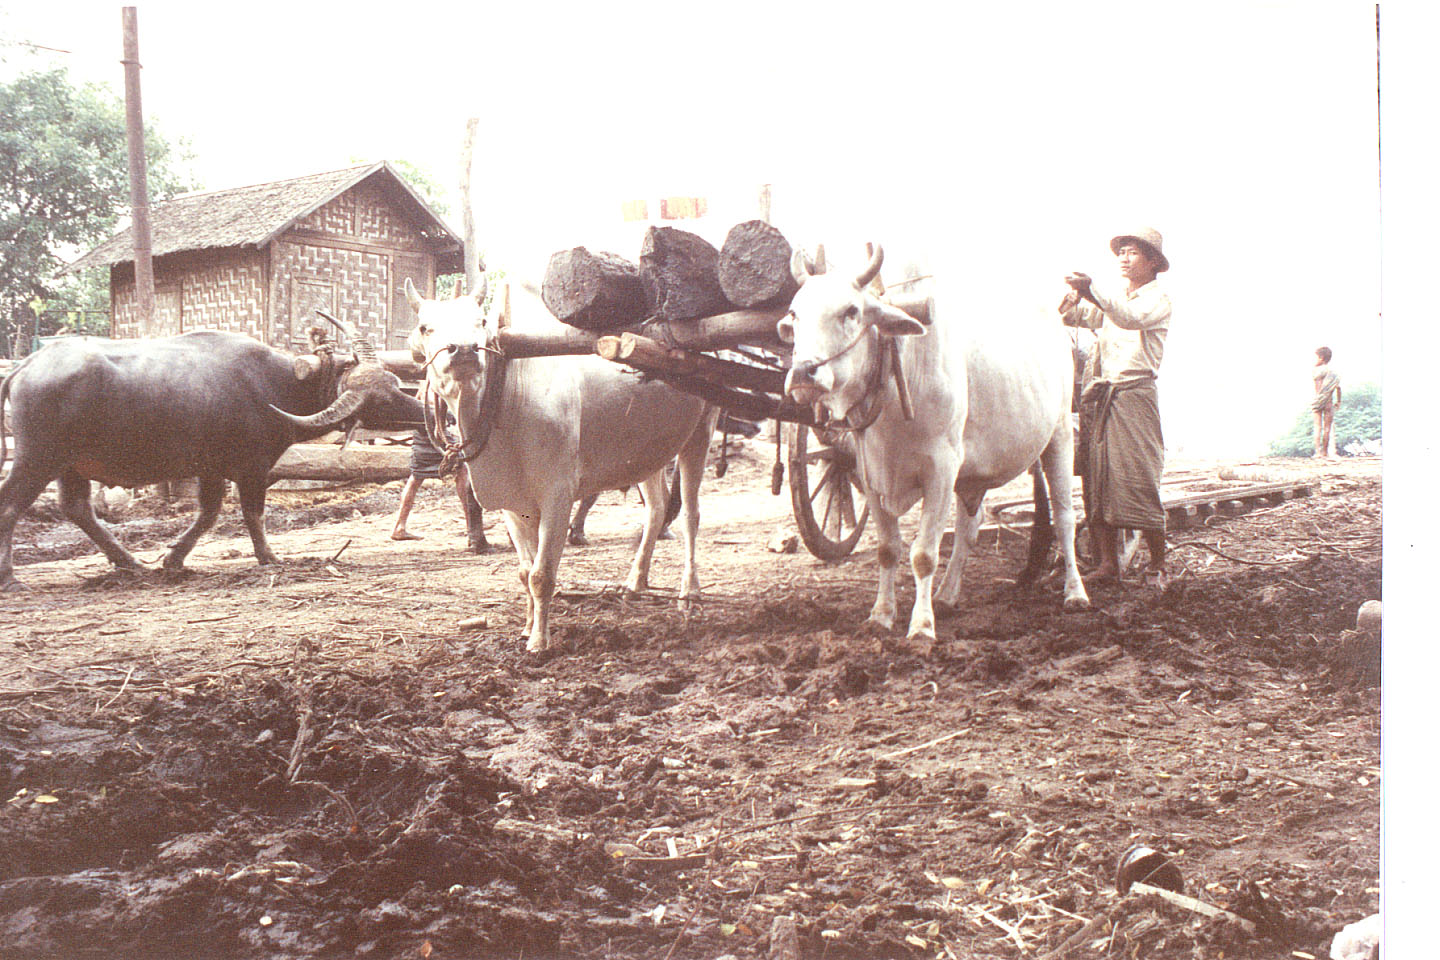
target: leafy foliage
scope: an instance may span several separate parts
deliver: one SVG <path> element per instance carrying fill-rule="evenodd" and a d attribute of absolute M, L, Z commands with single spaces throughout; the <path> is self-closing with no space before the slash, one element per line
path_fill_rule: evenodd
<path fill-rule="evenodd" d="M 3 350 L 11 349 L 34 329 L 33 301 L 44 301 L 39 333 L 55 333 L 68 324 L 83 327 L 96 303 L 108 305 L 104 270 L 79 277 L 55 277 L 65 258 L 69 259 L 112 232 L 120 216 L 128 211 L 129 190 L 124 105 L 107 87 L 90 84 L 75 86 L 63 68 L 22 75 L 0 86 L 0 324 L 5 332 Z M 173 147 L 152 128 L 145 132 L 150 199 L 165 199 L 193 187 L 183 170 L 189 163 L 188 147 Z"/>
<path fill-rule="evenodd" d="M 1367 383 L 1354 388 L 1342 387 L 1342 403 L 1335 416 L 1333 429 L 1335 449 L 1341 452 L 1349 443 L 1381 438 L 1381 392 L 1378 385 Z M 1308 457 L 1314 452 L 1314 424 L 1312 411 L 1307 409 L 1298 415 L 1293 427 L 1287 434 L 1271 443 L 1270 455 L 1282 457 Z"/>

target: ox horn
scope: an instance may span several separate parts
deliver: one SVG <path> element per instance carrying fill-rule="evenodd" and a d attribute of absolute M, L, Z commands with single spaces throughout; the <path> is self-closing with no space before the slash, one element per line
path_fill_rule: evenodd
<path fill-rule="evenodd" d="M 869 262 L 855 280 L 856 287 L 863 290 L 878 275 L 883 263 L 884 255 L 883 246 L 876 244 Z"/>
<path fill-rule="evenodd" d="M 328 429 L 333 427 L 355 414 L 365 402 L 366 396 L 361 390 L 351 389 L 343 392 L 325 409 L 313 415 L 303 416 L 291 414 L 271 404 L 271 409 L 295 426 L 307 429 Z"/>
<path fill-rule="evenodd" d="M 792 255 L 790 263 L 791 273 L 797 284 L 803 286 L 807 279 L 817 272 L 815 265 L 803 249 L 796 249 Z"/>
<path fill-rule="evenodd" d="M 354 324 L 343 323 L 332 316 L 324 310 L 317 308 L 316 313 L 345 333 L 350 340 L 357 358 L 364 362 L 379 363 L 374 344 L 367 334 L 362 333 Z"/>

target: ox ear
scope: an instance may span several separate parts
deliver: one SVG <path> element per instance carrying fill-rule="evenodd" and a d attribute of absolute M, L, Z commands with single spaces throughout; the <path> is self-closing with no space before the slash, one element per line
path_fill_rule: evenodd
<path fill-rule="evenodd" d="M 865 323 L 874 326 L 881 335 L 891 337 L 924 335 L 927 330 L 926 326 L 902 310 L 892 305 L 867 297 L 864 312 Z"/>
<path fill-rule="evenodd" d="M 794 326 L 795 316 L 793 312 L 788 312 L 777 321 L 776 328 L 777 334 L 781 341 L 787 344 L 794 344 Z"/>
<path fill-rule="evenodd" d="M 418 311 L 421 305 L 424 301 L 416 289 L 411 279 L 408 276 L 405 281 L 404 290 L 407 302 L 413 310 Z"/>

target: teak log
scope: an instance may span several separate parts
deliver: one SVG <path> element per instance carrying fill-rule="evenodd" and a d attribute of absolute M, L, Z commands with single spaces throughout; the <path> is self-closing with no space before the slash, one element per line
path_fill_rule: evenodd
<path fill-rule="evenodd" d="M 645 232 L 639 259 L 639 273 L 651 315 L 661 320 L 688 320 L 727 311 L 731 306 L 723 294 L 717 274 L 718 250 L 699 235 L 672 227 L 651 227 Z"/>
<path fill-rule="evenodd" d="M 342 454 L 340 445 L 303 443 L 290 446 L 269 473 L 269 480 L 300 480 L 385 482 L 406 479 L 410 474 L 410 448 L 406 445 L 382 446 L 349 446 Z"/>
<path fill-rule="evenodd" d="M 780 231 L 763 220 L 751 220 L 736 225 L 729 231 L 722 246 L 717 269 L 721 290 L 729 301 L 739 307 L 751 307 L 763 305 L 786 306 L 799 288 L 790 270 L 793 248 Z"/>
<path fill-rule="evenodd" d="M 632 325 L 644 318 L 649 311 L 638 266 L 615 254 L 589 251 L 583 245 L 551 255 L 541 289 L 542 300 L 554 316 L 571 325 L 592 330 L 612 330 Z"/>
<path fill-rule="evenodd" d="M 377 352 L 378 357 L 385 369 L 394 374 L 403 381 L 416 382 L 424 379 L 425 375 L 422 364 L 415 362 L 409 350 L 386 350 Z"/>
<path fill-rule="evenodd" d="M 648 372 L 673 376 L 697 376 L 726 387 L 765 393 L 780 394 L 784 392 L 785 371 L 729 361 L 677 348 L 669 348 L 654 340 L 631 332 L 617 337 L 600 337 L 596 345 L 596 352 L 605 359 L 626 364 Z"/>

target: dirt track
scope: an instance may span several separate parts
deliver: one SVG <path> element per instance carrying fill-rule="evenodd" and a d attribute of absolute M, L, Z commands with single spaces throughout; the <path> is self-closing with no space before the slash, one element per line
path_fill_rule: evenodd
<path fill-rule="evenodd" d="M 626 600 L 601 585 L 623 578 L 639 507 L 609 494 L 590 519 L 592 547 L 566 551 L 556 625 L 569 650 L 557 656 L 524 655 L 512 555 L 468 556 L 454 496 L 430 484 L 411 525 L 427 539 L 397 545 L 385 538 L 395 488 L 272 497 L 271 529 L 284 569 L 258 568 L 229 505 L 220 535 L 201 540 L 184 582 L 122 577 L 44 516 L 19 527 L 16 574 L 31 587 L 0 605 L 0 953 L 3 957 L 755 957 L 783 950 L 793 928 L 798 957 L 1011 957 L 1047 954 L 1085 927 L 1073 955 L 1184 958 L 1326 956 L 1333 932 L 1377 909 L 1380 734 L 1378 652 L 1350 632 L 1360 602 L 1380 595 L 1380 465 L 1285 463 L 1323 478 L 1321 494 L 1172 535 L 1175 582 L 1165 593 L 1093 584 L 1091 612 L 1062 614 L 1057 583 L 1020 593 L 1008 582 L 1023 562 L 1023 544 L 1006 536 L 967 567 L 967 603 L 923 649 L 865 627 L 875 572 L 873 540 L 838 568 L 764 549 L 789 503 L 768 497 L 769 449 L 755 445 L 705 488 L 701 575 L 711 598 L 688 622 L 662 597 Z M 1170 854 L 1192 894 L 1257 921 L 1255 936 L 1149 897 L 1117 897 L 1113 872 L 1120 853 L 1141 840 Z M 119 536 L 147 561 L 182 527 L 189 508 L 161 509 Z M 663 590 L 678 576 L 678 543 L 662 542 L 652 579 Z"/>

